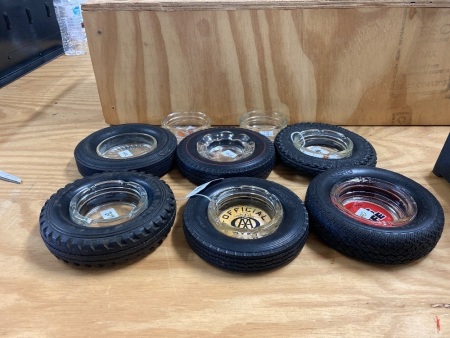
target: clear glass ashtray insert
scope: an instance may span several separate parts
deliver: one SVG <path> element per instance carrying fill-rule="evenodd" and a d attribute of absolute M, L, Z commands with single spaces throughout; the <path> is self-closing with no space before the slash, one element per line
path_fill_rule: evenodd
<path fill-rule="evenodd" d="M 231 162 L 243 159 L 249 156 L 254 152 L 255 144 L 248 135 L 243 133 L 235 135 L 232 131 L 221 131 L 219 132 L 211 133 L 204 135 L 202 139 L 197 144 L 197 150 L 199 154 L 208 159 L 219 162 Z"/>
<path fill-rule="evenodd" d="M 208 218 L 212 225 L 220 232 L 230 237 L 242 239 L 255 239 L 264 237 L 269 235 L 276 231 L 282 221 L 283 215 L 283 209 L 281 203 L 277 197 L 266 190 L 255 186 L 242 186 L 228 188 L 218 192 L 212 197 L 208 207 Z"/>
<path fill-rule="evenodd" d="M 274 111 L 272 112 L 260 111 L 256 110 L 242 114 L 239 120 L 240 127 L 252 130 L 261 134 L 267 137 L 273 141 L 275 137 L 279 132 L 282 129 L 287 126 L 288 122 L 288 116 L 282 113 Z"/>
<path fill-rule="evenodd" d="M 416 217 L 417 211 L 417 204 L 408 192 L 401 187 L 380 179 L 369 177 L 359 177 L 335 184 L 330 193 L 331 201 L 340 211 L 361 222 L 367 224 L 380 227 L 396 227 L 404 225 L 410 222 Z"/>
<path fill-rule="evenodd" d="M 184 138 L 189 135 L 200 130 L 206 129 L 211 127 L 211 122 L 209 118 L 205 113 L 201 112 L 173 112 L 163 119 L 161 123 L 162 127 L 168 129 L 177 137 L 178 143 Z"/>
<path fill-rule="evenodd" d="M 340 159 L 350 157 L 353 151 L 353 144 L 352 140 L 341 133 L 330 130 L 325 130 L 311 129 L 299 132 L 295 132 L 291 134 L 291 140 L 296 148 L 301 152 L 307 155 L 314 157 L 326 159 Z"/>
<path fill-rule="evenodd" d="M 118 159 L 118 160 L 138 157 L 149 153 L 156 149 L 157 145 L 157 141 L 153 136 L 142 133 L 123 133 L 108 138 L 99 143 L 96 149 L 97 154 L 103 158 L 114 159 Z"/>
<path fill-rule="evenodd" d="M 120 180 L 112 180 L 94 184 L 81 190 L 70 200 L 69 211 L 71 219 L 77 224 L 88 227 L 99 227 L 116 225 L 127 221 L 135 217 L 144 211 L 148 205 L 148 197 L 145 188 L 134 182 L 127 182 Z"/>

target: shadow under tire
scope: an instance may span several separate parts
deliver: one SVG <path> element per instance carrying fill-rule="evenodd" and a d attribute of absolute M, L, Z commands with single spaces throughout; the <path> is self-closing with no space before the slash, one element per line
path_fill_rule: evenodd
<path fill-rule="evenodd" d="M 434 249 L 440 238 L 444 227 L 444 215 L 442 207 L 436 198 L 426 189 L 416 182 L 400 174 L 380 168 L 358 167 L 343 169 L 333 169 L 319 175 L 313 179 L 308 188 L 305 201 L 311 220 L 311 229 L 329 246 L 344 254 L 366 262 L 382 264 L 396 264 L 407 263 L 422 258 Z M 392 205 L 394 209 L 390 209 L 384 205 Z M 341 203 L 345 198 L 347 202 Z M 403 217 L 394 216 L 398 214 Z"/>
<path fill-rule="evenodd" d="M 266 137 L 256 132 L 242 128 L 232 127 L 219 127 L 215 128 L 211 128 L 196 132 L 183 139 L 178 146 L 177 151 L 177 162 L 179 170 L 183 176 L 195 184 L 201 184 L 218 178 L 241 177 L 250 177 L 267 178 L 275 165 L 275 149 L 272 142 Z M 198 152 L 197 147 L 198 142 L 201 142 L 204 136 L 213 133 L 220 133 L 222 132 L 230 132 L 236 135 L 244 134 L 249 136 L 250 140 L 255 144 L 254 150 L 249 156 L 235 161 L 225 162 L 214 161 L 203 156 Z"/>
<path fill-rule="evenodd" d="M 212 183 L 200 192 L 202 196 L 197 195 L 190 198 L 184 209 L 183 216 L 183 227 L 185 236 L 188 243 L 193 250 L 200 258 L 213 265 L 226 270 L 241 272 L 253 272 L 269 270 L 289 263 L 300 253 L 307 239 L 309 227 L 308 222 L 308 215 L 302 201 L 290 190 L 276 183 L 258 178 L 227 178 L 218 183 Z M 283 212 L 281 222 L 274 232 L 260 238 L 245 239 L 233 237 L 218 230 L 211 222 L 208 216 L 208 208 L 211 198 L 227 189 L 242 186 L 247 187 L 251 186 L 261 188 L 276 196 L 281 203 Z"/>
<path fill-rule="evenodd" d="M 74 155 L 78 170 L 82 176 L 86 176 L 102 172 L 135 171 L 143 172 L 161 177 L 169 171 L 174 165 L 177 142 L 176 137 L 169 131 L 160 127 L 143 124 L 125 124 L 109 127 L 99 130 L 89 135 L 78 144 L 74 151 Z M 103 145 L 106 149 L 109 147 L 117 150 L 111 157 L 107 154 L 102 156 L 100 150 Z M 139 144 L 147 146 L 142 153 L 134 157 L 130 150 L 136 149 Z M 119 143 L 124 142 L 125 146 Z M 126 140 L 128 138 L 132 140 Z"/>
<path fill-rule="evenodd" d="M 67 185 L 58 191 L 47 200 L 40 213 L 40 234 L 46 246 L 53 255 L 66 262 L 81 266 L 94 266 L 98 267 L 123 263 L 134 260 L 149 253 L 161 244 L 168 234 L 174 222 L 176 213 L 176 204 L 172 191 L 166 183 L 158 178 L 151 175 L 127 172 L 118 172 L 116 173 L 104 173 L 85 177 Z M 145 192 L 148 203 L 138 214 L 117 224 L 102 226 L 86 226 L 74 221 L 70 213 L 70 203 L 77 196 L 97 185 L 113 184 L 109 182 L 118 182 L 137 185 Z M 108 208 L 112 200 L 128 203 L 126 193 L 114 191 L 109 193 L 104 191 L 97 199 L 87 199 L 81 209 L 100 207 L 94 201 L 101 202 Z"/>
<path fill-rule="evenodd" d="M 276 137 L 274 143 L 276 151 L 281 163 L 287 167 L 295 170 L 301 175 L 309 176 L 313 177 L 329 169 L 338 168 L 350 167 L 362 165 L 372 167 L 376 166 L 377 156 L 374 147 L 365 139 L 359 135 L 344 128 L 333 125 L 321 123 L 308 123 L 299 123 L 288 126 L 280 131 Z M 292 140 L 293 133 L 302 133 L 311 130 L 326 130 L 341 134 L 352 141 L 353 145 L 353 150 L 350 156 L 343 158 L 338 158 L 314 157 L 302 152 L 296 148 Z M 333 148 L 334 146 L 327 145 L 328 141 L 321 141 L 315 145 L 324 145 Z"/>

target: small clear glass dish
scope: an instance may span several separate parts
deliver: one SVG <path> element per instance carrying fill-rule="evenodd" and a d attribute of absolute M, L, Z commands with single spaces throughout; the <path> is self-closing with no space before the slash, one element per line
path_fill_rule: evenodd
<path fill-rule="evenodd" d="M 152 152 L 157 146 L 157 141 L 153 136 L 142 133 L 123 133 L 108 138 L 99 143 L 96 149 L 97 154 L 103 158 L 120 160 L 123 159 L 138 157 Z"/>
<path fill-rule="evenodd" d="M 335 184 L 330 193 L 331 201 L 340 211 L 361 222 L 369 225 L 381 227 L 395 227 L 402 226 L 410 222 L 416 217 L 417 211 L 417 204 L 408 192 L 401 187 L 380 179 L 369 177 L 359 177 Z"/>
<path fill-rule="evenodd" d="M 326 159 L 340 159 L 350 157 L 353 151 L 353 144 L 352 140 L 341 133 L 330 130 L 325 130 L 312 129 L 291 133 L 291 140 L 296 148 L 301 152 L 307 155 L 314 157 Z"/>
<path fill-rule="evenodd" d="M 218 162 L 232 162 L 243 159 L 249 156 L 254 152 L 255 144 L 248 135 L 243 133 L 235 135 L 232 131 L 220 131 L 218 132 L 214 132 L 204 135 L 202 139 L 197 144 L 197 150 L 200 155 L 210 160 Z"/>
<path fill-rule="evenodd" d="M 137 183 L 133 182 L 127 182 L 120 180 L 111 180 L 94 184 L 81 190 L 70 200 L 69 211 L 71 219 L 77 224 L 88 227 L 100 227 L 116 225 L 127 221 L 135 217 L 144 211 L 148 206 L 148 196 L 144 187 Z"/>
<path fill-rule="evenodd" d="M 240 127 L 252 130 L 257 132 L 267 137 L 273 141 L 280 130 L 287 126 L 288 122 L 288 116 L 280 112 L 273 111 L 261 111 L 255 110 L 242 114 L 239 120 Z"/>
<path fill-rule="evenodd" d="M 187 136 L 197 131 L 209 128 L 211 127 L 211 122 L 209 117 L 205 113 L 201 112 L 172 112 L 162 120 L 161 125 L 164 128 L 169 130 L 177 137 L 178 143 Z"/>
<path fill-rule="evenodd" d="M 222 233 L 230 237 L 249 240 L 266 237 L 277 230 L 283 218 L 283 209 L 281 203 L 277 197 L 266 190 L 255 186 L 241 186 L 237 187 L 231 187 L 220 191 L 213 195 L 208 206 L 208 219 L 215 228 Z"/>

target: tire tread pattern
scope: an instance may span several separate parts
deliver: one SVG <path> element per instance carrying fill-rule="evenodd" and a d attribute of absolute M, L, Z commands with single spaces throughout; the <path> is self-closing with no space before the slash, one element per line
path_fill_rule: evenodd
<path fill-rule="evenodd" d="M 296 258 L 307 241 L 307 233 L 296 242 L 285 248 L 282 252 L 275 255 L 268 255 L 264 257 L 260 257 L 230 258 L 236 253 L 230 252 L 226 252 L 224 255 L 217 251 L 214 247 L 203 242 L 199 242 L 185 227 L 184 232 L 188 243 L 193 250 L 200 257 L 207 262 L 213 265 L 218 266 L 227 270 L 238 272 L 256 272 L 270 270 L 287 264 Z"/>
<path fill-rule="evenodd" d="M 320 173 L 333 168 L 348 167 L 361 165 L 373 167 L 377 164 L 377 156 L 374 147 L 368 141 L 357 134 L 341 127 L 320 123 L 313 123 L 305 122 L 291 125 L 281 130 L 277 136 L 274 143 L 278 156 L 282 164 L 289 168 L 296 170 L 301 175 L 313 177 Z M 302 153 L 295 148 L 290 139 L 290 135 L 294 132 L 309 129 L 326 129 L 336 131 L 342 133 L 353 140 L 354 145 L 358 147 L 358 154 L 345 159 L 338 160 L 334 159 L 330 160 L 316 158 Z"/>
<path fill-rule="evenodd" d="M 299 254 L 306 242 L 309 231 L 308 213 L 302 201 L 289 189 L 276 183 L 257 178 L 243 177 L 225 179 L 220 182 L 209 186 L 202 191 L 203 196 L 213 197 L 214 193 L 224 188 L 245 185 L 252 185 L 268 190 L 278 198 L 283 206 L 284 212 L 282 223 L 275 232 L 263 238 L 250 240 L 231 238 L 215 229 L 206 215 L 208 206 L 207 199 L 189 200 L 185 208 L 183 218 L 183 230 L 188 244 L 199 257 L 211 264 L 227 270 L 239 272 L 253 272 L 269 270 L 289 263 Z"/>
<path fill-rule="evenodd" d="M 141 224 L 125 233 L 116 234 L 103 238 L 88 237 L 72 235 L 59 231 L 59 227 L 52 223 L 51 214 L 52 210 L 49 203 L 52 199 L 75 186 L 82 179 L 74 182 L 59 190 L 48 199 L 41 210 L 40 217 L 40 234 L 46 246 L 53 255 L 67 263 L 71 263 L 78 266 L 84 266 L 88 267 L 95 266 L 99 267 L 104 266 L 120 264 L 139 258 L 153 250 L 161 244 L 163 239 L 167 237 L 175 220 L 176 212 L 176 204 L 174 196 L 170 188 L 165 182 L 160 180 L 160 186 L 164 189 L 167 196 L 165 200 L 165 205 L 154 218 L 145 224 Z"/>
<path fill-rule="evenodd" d="M 178 147 L 176 156 L 177 160 L 177 164 L 181 174 L 186 178 L 195 184 L 201 184 L 219 178 L 244 177 L 255 177 L 264 179 L 268 177 L 275 164 L 276 158 L 274 145 L 269 139 L 255 132 L 234 127 L 229 129 L 234 130 L 252 135 L 255 142 L 263 142 L 266 148 L 265 152 L 261 154 L 256 158 L 249 160 L 249 158 L 234 162 L 229 162 L 218 165 L 209 165 L 209 160 L 204 160 L 199 153 L 197 158 L 192 157 L 184 148 L 185 143 L 191 141 L 187 138 L 196 138 L 196 133 L 192 134 L 182 141 Z M 205 133 L 205 131 L 201 131 L 198 133 Z"/>
<path fill-rule="evenodd" d="M 74 156 L 78 170 L 82 176 L 88 176 L 104 172 L 131 171 L 138 171 L 148 173 L 160 177 L 172 169 L 175 164 L 175 160 L 177 143 L 176 137 L 169 131 L 160 127 L 141 124 L 125 124 L 105 128 L 97 131 L 83 139 L 76 147 L 74 151 Z M 132 133 L 134 132 L 149 133 L 154 134 L 154 137 L 162 137 L 163 141 L 160 138 L 158 147 L 152 152 L 142 156 L 134 158 L 121 160 L 112 160 L 103 158 L 96 154 L 97 141 L 104 139 L 103 134 L 108 136 L 124 133 Z"/>
<path fill-rule="evenodd" d="M 311 220 L 311 228 L 327 245 L 348 256 L 371 263 L 392 265 L 408 263 L 423 257 L 432 251 L 440 239 L 444 225 L 444 215 L 443 210 L 438 201 L 430 193 L 430 199 L 421 201 L 422 210 L 434 215 L 434 220 L 429 220 L 420 227 L 410 228 L 406 225 L 394 231 L 380 227 L 350 226 L 346 223 L 339 220 L 333 212 L 323 207 L 323 201 L 320 197 L 317 178 L 310 183 L 307 191 L 305 201 Z M 429 211 L 427 205 L 431 205 L 433 209 Z"/>

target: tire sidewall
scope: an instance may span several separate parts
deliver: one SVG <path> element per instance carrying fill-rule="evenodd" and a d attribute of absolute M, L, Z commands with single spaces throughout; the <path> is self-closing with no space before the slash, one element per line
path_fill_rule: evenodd
<path fill-rule="evenodd" d="M 400 174 L 380 168 L 360 167 L 353 168 L 334 169 L 321 174 L 315 177 L 310 184 L 306 196 L 305 202 L 311 218 L 315 220 L 314 227 L 320 230 L 328 231 L 331 229 L 324 229 L 324 223 L 337 225 L 336 231 L 342 232 L 346 229 L 351 230 L 355 237 L 354 241 L 365 238 L 369 235 L 387 237 L 391 235 L 412 233 L 419 231 L 427 231 L 427 229 L 435 227 L 436 215 L 442 213 L 442 208 L 436 198 L 427 190 L 416 182 Z M 357 177 L 370 177 L 384 180 L 399 186 L 413 198 L 417 206 L 417 213 L 414 219 L 405 225 L 393 227 L 380 227 L 374 226 L 360 222 L 339 210 L 333 203 L 331 199 L 330 192 L 334 185 Z M 320 209 L 316 211 L 314 205 L 320 205 Z"/>
<path fill-rule="evenodd" d="M 175 153 L 177 144 L 176 137 L 169 131 L 160 127 L 143 124 L 125 124 L 105 128 L 97 131 L 91 134 L 81 141 L 76 147 L 74 152 L 77 163 L 83 167 L 88 171 L 100 172 L 105 171 L 114 171 L 118 170 L 122 171 L 142 169 L 150 165 L 156 166 Z M 149 153 L 134 158 L 114 159 L 104 158 L 97 153 L 97 146 L 103 141 L 111 137 L 127 133 L 141 133 L 153 136 L 158 141 L 155 149 Z"/>
<path fill-rule="evenodd" d="M 297 123 L 289 126 L 281 130 L 276 137 L 274 142 L 276 150 L 282 159 L 285 159 L 293 165 L 296 163 L 314 168 L 318 171 L 324 171 L 319 168 L 330 168 L 346 167 L 358 165 L 365 165 L 374 166 L 376 163 L 376 155 L 375 150 L 369 142 L 359 135 L 342 127 L 327 124 L 317 123 Z M 312 129 L 325 129 L 335 131 L 341 133 L 353 141 L 353 149 L 352 153 L 349 157 L 340 159 L 327 159 L 311 156 L 303 153 L 297 149 L 291 139 L 292 133 L 305 131 Z"/>
<path fill-rule="evenodd" d="M 135 173 L 125 172 L 107 173 L 94 175 L 78 180 L 62 189 L 52 196 L 42 210 L 43 215 L 46 219 L 46 225 L 63 236 L 90 239 L 95 239 L 111 237 L 130 232 L 133 229 L 143 227 L 155 218 L 165 206 L 165 202 L 173 195 L 171 191 L 164 182 L 153 176 Z M 94 184 L 109 180 L 120 180 L 138 183 L 146 190 L 148 198 L 148 207 L 140 214 L 130 220 L 114 226 L 96 227 L 87 227 L 76 223 L 70 218 L 69 207 L 71 199 L 80 191 L 85 188 Z"/>
<path fill-rule="evenodd" d="M 267 159 L 273 158 L 275 161 L 275 151 L 272 142 L 266 137 L 256 132 L 247 129 L 232 127 L 217 127 L 199 131 L 188 136 L 182 140 L 178 146 L 177 153 L 178 161 L 181 166 L 190 166 L 202 167 L 205 172 L 215 171 L 214 172 L 238 173 L 244 169 L 248 171 L 258 166 L 261 162 L 265 163 Z M 219 162 L 208 159 L 199 154 L 197 150 L 197 143 L 202 139 L 204 135 L 216 132 L 222 132 L 225 131 L 230 131 L 235 134 L 247 134 L 255 144 L 255 149 L 253 153 L 247 157 L 236 161 L 228 162 Z"/>
<path fill-rule="evenodd" d="M 218 252 L 222 255 L 232 257 L 242 257 L 242 258 L 255 256 L 262 257 L 276 255 L 278 251 L 283 252 L 287 247 L 292 246 L 297 243 L 299 239 L 307 236 L 308 232 L 308 216 L 305 208 L 300 198 L 288 189 L 276 183 L 257 178 L 229 178 L 206 188 L 205 190 L 201 191 L 202 196 L 197 196 L 191 197 L 185 207 L 183 215 L 184 230 L 189 232 L 196 240 L 197 242 L 207 244 L 209 250 Z M 211 198 L 214 194 L 226 188 L 231 187 L 241 186 L 244 185 L 253 185 L 264 189 L 277 196 L 281 203 L 283 208 L 283 218 L 277 230 L 273 233 L 265 237 L 251 240 L 239 239 L 230 237 L 222 233 L 215 228 L 208 219 L 207 210 L 209 203 L 209 199 L 204 196 Z"/>

